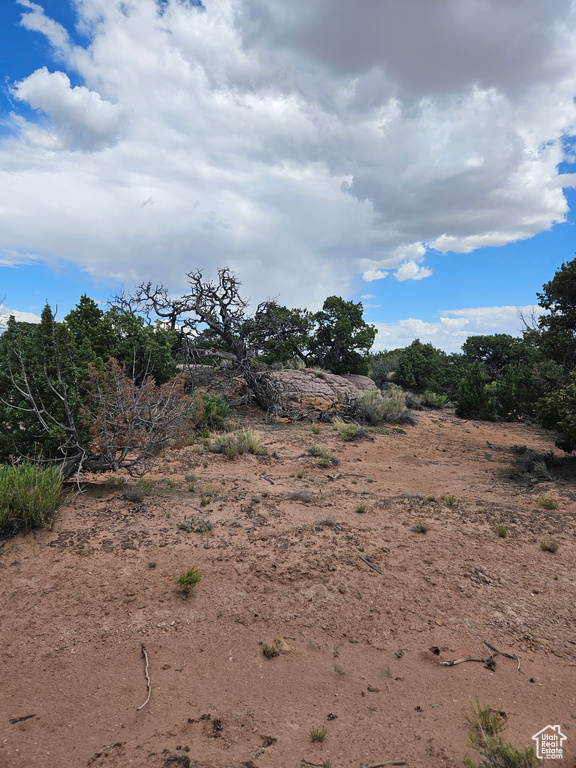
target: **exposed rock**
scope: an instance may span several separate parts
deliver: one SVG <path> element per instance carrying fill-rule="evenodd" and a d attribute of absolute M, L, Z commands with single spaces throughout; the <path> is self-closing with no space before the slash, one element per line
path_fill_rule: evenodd
<path fill-rule="evenodd" d="M 373 380 L 368 377 L 354 374 L 337 375 L 312 369 L 286 369 L 270 372 L 270 375 L 277 384 L 280 392 L 280 412 L 294 416 L 317 412 L 324 412 L 330 409 L 340 410 L 355 399 L 359 393 L 378 388 Z M 222 370 L 203 365 L 191 366 L 187 373 L 191 388 L 202 388 L 211 393 L 221 395 L 232 401 L 250 394 L 246 384 L 240 377 L 231 377 Z"/>

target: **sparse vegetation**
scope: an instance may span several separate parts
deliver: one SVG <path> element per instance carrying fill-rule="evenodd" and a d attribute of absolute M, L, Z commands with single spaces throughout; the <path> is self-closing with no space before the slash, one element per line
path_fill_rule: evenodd
<path fill-rule="evenodd" d="M 175 581 L 178 587 L 184 596 L 187 596 L 192 588 L 201 581 L 202 575 L 194 565 L 186 571 L 175 577 Z"/>
<path fill-rule="evenodd" d="M 367 510 L 367 504 L 363 502 L 357 505 L 355 509 L 355 512 L 361 514 L 365 513 Z"/>
<path fill-rule="evenodd" d="M 558 504 L 556 500 L 551 497 L 543 496 L 538 499 L 539 504 L 543 509 L 554 510 L 558 508 Z"/>
<path fill-rule="evenodd" d="M 232 411 L 224 398 L 217 395 L 211 395 L 204 392 L 200 403 L 201 415 L 196 427 L 198 431 L 202 432 L 224 428 L 228 419 L 232 415 Z"/>
<path fill-rule="evenodd" d="M 448 507 L 452 508 L 456 508 L 459 506 L 459 502 L 453 494 L 446 494 L 448 495 L 443 495 L 439 498 L 445 502 Z"/>
<path fill-rule="evenodd" d="M 42 467 L 26 462 L 14 465 L 0 465 L 0 532 L 10 535 L 21 531 L 25 533 L 35 527 L 49 527 L 52 523 L 61 498 L 63 485 L 62 474 L 59 468 L 54 466 Z"/>
<path fill-rule="evenodd" d="M 357 424 L 353 422 L 346 422 L 337 416 L 332 422 L 333 427 L 338 431 L 342 438 L 346 441 L 352 441 L 364 437 L 368 434 L 367 430 L 363 429 Z"/>
<path fill-rule="evenodd" d="M 528 478 L 531 483 L 534 483 L 552 480 L 550 469 L 556 464 L 557 460 L 553 452 L 539 452 L 528 448 L 524 445 L 514 445 L 511 450 L 516 456 L 516 466 L 511 468 L 510 475 L 511 479 L 517 479 Z"/>
<path fill-rule="evenodd" d="M 474 735 L 481 739 L 488 737 L 496 737 L 507 728 L 507 717 L 501 709 L 496 709 L 486 706 L 481 706 L 477 699 L 476 705 L 472 705 L 470 714 L 465 717 L 471 728 L 470 735 Z"/>
<path fill-rule="evenodd" d="M 315 424 L 311 426 L 311 432 L 316 435 L 320 434 L 320 426 L 316 424 Z"/>
<path fill-rule="evenodd" d="M 222 453 L 232 459 L 247 452 L 254 455 L 267 455 L 267 448 L 262 445 L 254 434 L 250 431 L 239 431 L 234 435 L 228 435 L 218 438 L 207 446 L 212 453 Z"/>
<path fill-rule="evenodd" d="M 318 727 L 311 727 L 309 733 L 309 737 L 312 742 L 320 742 L 320 743 L 324 741 L 327 735 L 327 729 L 324 727 L 316 728 Z"/>
<path fill-rule="evenodd" d="M 471 733 L 470 738 L 470 746 L 479 752 L 482 759 L 481 763 L 477 764 L 469 758 L 464 758 L 464 768 L 538 768 L 542 762 L 537 758 L 533 747 L 528 747 L 523 750 L 519 750 L 510 743 L 504 743 L 501 737 L 494 738 L 488 737 L 483 738 Z"/>
<path fill-rule="evenodd" d="M 124 488 L 127 482 L 125 477 L 118 477 L 112 476 L 105 479 L 103 486 L 108 489 L 115 489 Z"/>
<path fill-rule="evenodd" d="M 178 528 L 187 532 L 192 532 L 203 533 L 208 532 L 213 529 L 213 524 L 211 521 L 201 517 L 195 517 L 179 522 L 177 526 Z"/>
<path fill-rule="evenodd" d="M 318 466 L 325 468 L 329 468 L 331 465 L 335 465 L 339 463 L 339 461 L 329 450 L 313 445 L 308 448 L 308 454 L 318 458 Z"/>
<path fill-rule="evenodd" d="M 557 541 L 553 540 L 542 540 L 540 543 L 540 549 L 547 552 L 556 553 L 558 550 L 560 545 Z"/>
<path fill-rule="evenodd" d="M 266 659 L 271 659 L 280 655 L 280 650 L 274 645 L 262 644 L 262 652 Z"/>
<path fill-rule="evenodd" d="M 494 525 L 494 529 L 497 535 L 502 538 L 507 538 L 508 534 L 508 529 L 506 525 L 501 521 L 495 521 Z"/>
<path fill-rule="evenodd" d="M 356 401 L 354 407 L 354 416 L 358 421 L 374 426 L 378 426 L 384 423 L 397 424 L 404 423 L 415 424 L 414 416 L 406 405 L 404 391 L 398 386 L 390 383 L 383 391 L 377 390 L 366 390 Z"/>
<path fill-rule="evenodd" d="M 427 534 L 429 527 L 425 520 L 421 519 L 417 519 L 411 529 L 413 532 Z"/>

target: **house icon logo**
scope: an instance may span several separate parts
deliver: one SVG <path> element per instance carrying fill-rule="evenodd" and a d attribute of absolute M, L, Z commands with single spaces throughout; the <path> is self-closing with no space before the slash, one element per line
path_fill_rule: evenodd
<path fill-rule="evenodd" d="M 548 725 L 533 736 L 532 738 L 536 743 L 537 757 L 540 759 L 548 759 L 557 760 L 563 758 L 563 743 L 567 738 L 561 731 L 559 725 Z"/>

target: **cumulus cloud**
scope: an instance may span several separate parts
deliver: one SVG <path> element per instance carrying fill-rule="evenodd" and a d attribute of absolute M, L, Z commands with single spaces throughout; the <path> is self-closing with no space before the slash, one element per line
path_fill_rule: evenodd
<path fill-rule="evenodd" d="M 83 86 L 72 87 L 68 76 L 62 72 L 50 73 L 45 66 L 17 84 L 12 90 L 12 94 L 18 99 L 26 102 L 33 108 L 46 114 L 51 119 L 51 128 L 47 128 L 42 135 L 34 125 L 28 132 L 28 139 L 33 143 L 39 143 L 43 146 L 64 146 L 71 150 L 97 151 L 115 143 L 120 131 L 123 110 L 101 98 L 99 94 Z"/>
<path fill-rule="evenodd" d="M 527 3 L 522 0 L 397 0 L 351 3 L 347 0 L 206 0 L 203 6 L 182 0 L 77 0 L 78 25 L 87 43 L 73 43 L 68 31 L 48 17 L 39 3 L 23 0 L 23 26 L 47 36 L 59 65 L 37 70 L 11 88 L 16 98 L 41 113 L 38 119 L 13 114 L 13 135 L 0 145 L 0 210 L 4 212 L 0 238 L 0 257 L 20 251 L 69 260 L 96 276 L 114 276 L 129 282 L 150 277 L 180 289 L 182 275 L 192 268 L 228 265 L 240 273 L 253 299 L 279 294 L 283 302 L 315 307 L 329 294 L 349 295 L 360 274 L 368 282 L 392 275 L 398 280 L 423 279 L 432 273 L 424 262 L 429 249 L 467 253 L 486 244 L 498 245 L 530 237 L 565 219 L 568 208 L 562 189 L 575 184 L 574 176 L 558 174 L 566 137 L 576 134 L 576 28 L 573 5 L 569 0 Z"/>
<path fill-rule="evenodd" d="M 431 343 L 436 347 L 449 352 L 458 352 L 468 336 L 498 333 L 507 333 L 513 336 L 520 336 L 524 326 L 521 315 L 527 319 L 541 315 L 543 311 L 539 306 L 528 305 L 523 307 L 507 306 L 468 308 L 442 311 L 438 320 L 431 322 L 413 318 L 402 319 L 394 323 L 376 323 L 377 333 L 374 350 L 392 349 L 406 347 L 417 338 L 424 343 Z"/>
<path fill-rule="evenodd" d="M 41 319 L 39 316 L 33 313 L 19 311 L 11 309 L 0 303 L 0 331 L 4 329 L 11 315 L 14 316 L 16 320 L 20 322 L 39 323 Z"/>

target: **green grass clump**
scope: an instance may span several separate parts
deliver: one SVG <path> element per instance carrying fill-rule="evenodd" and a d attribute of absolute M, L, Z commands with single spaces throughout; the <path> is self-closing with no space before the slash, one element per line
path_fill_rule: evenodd
<path fill-rule="evenodd" d="M 505 524 L 499 520 L 494 523 L 494 529 L 497 535 L 502 538 L 507 538 L 508 534 L 508 530 Z"/>
<path fill-rule="evenodd" d="M 559 542 L 552 540 L 542 540 L 540 544 L 540 548 L 544 551 L 555 553 L 559 550 Z"/>
<path fill-rule="evenodd" d="M 367 510 L 367 505 L 364 503 L 360 503 L 355 507 L 355 512 L 361 514 L 365 513 Z"/>
<path fill-rule="evenodd" d="M 187 596 L 192 588 L 201 581 L 202 575 L 194 566 L 176 577 L 175 578 L 175 582 L 185 597 Z"/>
<path fill-rule="evenodd" d="M 109 489 L 113 489 L 122 488 L 126 485 L 127 480 L 123 477 L 116 477 L 113 476 L 106 478 L 103 484 L 105 488 Z"/>
<path fill-rule="evenodd" d="M 63 481 L 60 469 L 53 466 L 37 466 L 27 461 L 16 465 L 0 465 L 0 532 L 10 535 L 21 531 L 26 532 L 35 527 L 48 527 L 52 524 L 62 493 Z"/>
<path fill-rule="evenodd" d="M 327 468 L 334 464 L 335 465 L 339 463 L 339 460 L 328 450 L 315 445 L 308 447 L 308 454 L 318 458 L 318 466 L 325 468 Z"/>
<path fill-rule="evenodd" d="M 423 405 L 435 409 L 442 409 L 446 404 L 448 400 L 448 395 L 441 395 L 429 390 L 426 390 L 423 397 Z"/>
<path fill-rule="evenodd" d="M 324 741 L 327 735 L 327 729 L 324 727 L 319 728 L 315 727 L 311 727 L 309 733 L 309 737 L 312 742 L 320 742 L 320 743 Z"/>
<path fill-rule="evenodd" d="M 470 715 L 466 715 L 466 719 L 471 728 L 470 737 L 475 736 L 479 738 L 490 737 L 496 737 L 507 728 L 507 719 L 501 710 L 483 706 L 476 700 L 476 706 L 472 705 Z"/>
<path fill-rule="evenodd" d="M 204 393 L 202 397 L 202 401 L 201 406 L 202 410 L 202 414 L 196 428 L 202 432 L 208 430 L 223 429 L 227 420 L 232 414 L 232 410 L 223 397 Z"/>
<path fill-rule="evenodd" d="M 194 517 L 189 519 L 179 522 L 177 526 L 178 528 L 187 532 L 193 532 L 204 533 L 213 529 L 213 522 L 201 517 Z"/>
<path fill-rule="evenodd" d="M 377 390 L 369 390 L 363 393 L 356 401 L 354 405 L 354 417 L 360 422 L 378 426 L 384 423 L 397 424 L 404 423 L 415 424 L 414 415 L 406 405 L 404 391 L 395 384 L 389 384 L 383 391 Z"/>
<path fill-rule="evenodd" d="M 280 650 L 274 645 L 262 644 L 262 651 L 265 658 L 270 659 L 276 657 L 280 655 Z"/>
<path fill-rule="evenodd" d="M 558 504 L 556 500 L 551 497 L 542 496 L 538 500 L 539 505 L 543 508 L 550 510 L 554 510 L 558 508 Z"/>
<path fill-rule="evenodd" d="M 333 419 L 332 424 L 334 427 L 345 441 L 352 441 L 366 436 L 368 432 L 357 424 L 352 422 L 349 423 L 344 421 L 341 418 L 337 417 Z"/>
<path fill-rule="evenodd" d="M 222 453 L 232 459 L 245 453 L 249 453 L 255 455 L 267 455 L 267 448 L 262 445 L 254 434 L 249 431 L 239 431 L 234 435 L 227 435 L 219 438 L 209 445 L 209 450 L 214 453 Z"/>
<path fill-rule="evenodd" d="M 482 760 L 478 765 L 469 758 L 464 758 L 464 768 L 538 768 L 542 762 L 537 758 L 533 747 L 528 747 L 523 750 L 519 750 L 510 743 L 504 743 L 501 737 L 494 738 L 490 737 L 481 737 L 470 734 L 471 741 L 470 746 L 479 752 Z"/>
<path fill-rule="evenodd" d="M 319 434 L 321 430 L 319 425 L 318 425 L 315 424 L 311 426 L 311 431 L 313 434 L 318 435 Z"/>
<path fill-rule="evenodd" d="M 442 495 L 440 498 L 446 503 L 448 507 L 452 508 L 456 508 L 459 506 L 459 502 L 453 494 L 448 494 L 446 495 Z"/>

